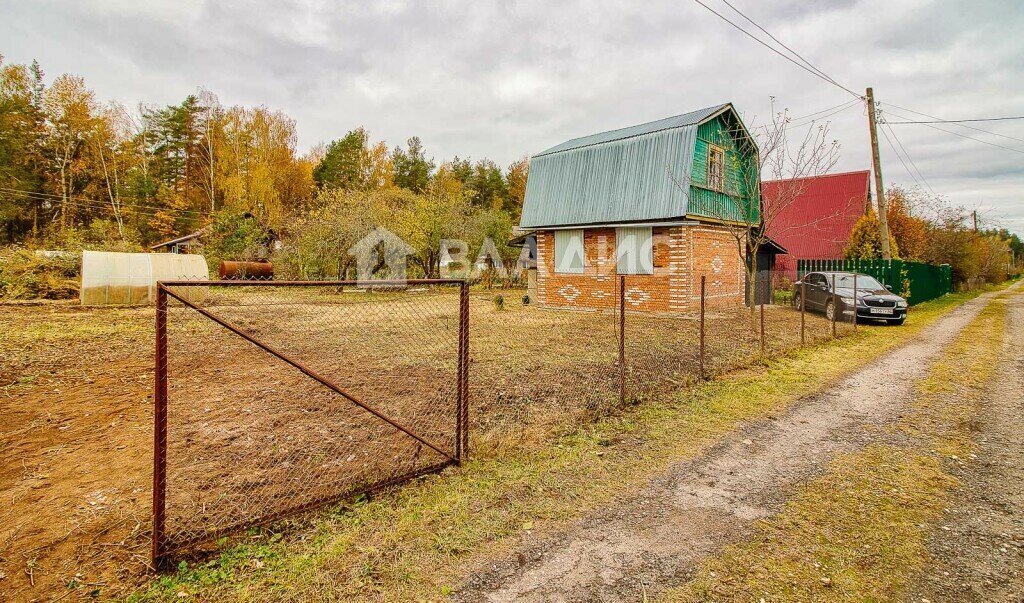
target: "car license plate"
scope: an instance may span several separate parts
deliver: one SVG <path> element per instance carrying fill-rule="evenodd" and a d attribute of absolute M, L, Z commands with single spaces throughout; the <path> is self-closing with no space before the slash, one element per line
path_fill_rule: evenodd
<path fill-rule="evenodd" d="M 891 315 L 895 312 L 893 308 L 870 308 L 870 314 L 882 314 Z"/>

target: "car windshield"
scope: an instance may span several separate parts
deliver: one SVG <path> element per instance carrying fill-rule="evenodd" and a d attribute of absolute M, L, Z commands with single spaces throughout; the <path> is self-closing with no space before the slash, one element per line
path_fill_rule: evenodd
<path fill-rule="evenodd" d="M 854 278 L 856 278 L 856 288 L 866 290 L 880 290 L 885 288 L 874 278 L 866 275 L 836 274 L 836 288 L 854 288 Z"/>

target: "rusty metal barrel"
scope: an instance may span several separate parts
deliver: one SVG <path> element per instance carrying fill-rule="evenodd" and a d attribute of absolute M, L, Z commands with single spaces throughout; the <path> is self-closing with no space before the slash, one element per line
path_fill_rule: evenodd
<path fill-rule="evenodd" d="M 226 260 L 220 262 L 219 269 L 219 277 L 223 280 L 269 280 L 273 278 L 274 272 L 272 263 L 266 260 L 260 261 L 232 261 Z"/>

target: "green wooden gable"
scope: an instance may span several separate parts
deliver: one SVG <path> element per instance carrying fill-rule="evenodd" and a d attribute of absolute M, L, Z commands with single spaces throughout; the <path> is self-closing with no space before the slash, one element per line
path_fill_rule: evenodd
<path fill-rule="evenodd" d="M 756 175 L 756 147 L 731 104 L 727 103 L 650 123 L 574 139 L 532 156 L 521 223 L 524 228 L 692 219 L 743 223 L 743 211 L 751 211 L 756 220 L 759 187 Z M 724 185 L 713 191 L 707 180 L 709 149 L 717 148 L 725 153 Z"/>

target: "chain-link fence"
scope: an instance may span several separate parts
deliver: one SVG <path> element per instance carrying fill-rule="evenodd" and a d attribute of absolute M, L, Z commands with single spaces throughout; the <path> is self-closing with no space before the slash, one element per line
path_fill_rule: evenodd
<path fill-rule="evenodd" d="M 521 289 L 470 289 L 460 281 L 410 281 L 400 286 L 343 282 L 248 282 L 164 283 L 158 308 L 157 423 L 154 552 L 159 559 L 242 527 L 258 524 L 445 467 L 465 457 L 471 433 L 474 454 L 489 456 L 509 447 L 541 443 L 572 424 L 604 417 L 625 405 L 661 398 L 687 385 L 795 348 L 850 333 L 856 326 L 826 306 L 811 308 L 803 284 L 790 282 L 782 273 L 764 272 L 744 294 L 715 295 L 702 277 L 675 312 L 640 311 L 628 296 L 643 276 L 610 276 L 613 293 L 596 308 L 563 309 L 539 305 Z"/>
<path fill-rule="evenodd" d="M 443 468 L 462 459 L 466 449 L 468 292 L 462 282 L 433 280 L 361 287 L 351 282 L 173 282 L 160 284 L 157 308 L 157 361 L 153 555 L 157 562 L 184 548 L 194 549 L 224 533 L 268 521 Z"/>

